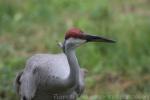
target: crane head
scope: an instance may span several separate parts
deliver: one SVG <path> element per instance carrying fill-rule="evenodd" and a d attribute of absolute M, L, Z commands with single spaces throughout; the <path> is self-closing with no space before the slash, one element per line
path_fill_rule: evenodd
<path fill-rule="evenodd" d="M 71 28 L 71 29 L 67 31 L 65 36 L 65 40 L 63 44 L 63 46 L 64 48 L 66 44 L 70 46 L 67 47 L 72 48 L 73 48 L 77 47 L 82 44 L 88 42 L 104 42 L 111 43 L 115 43 L 115 41 L 104 37 L 92 35 L 89 34 L 84 32 L 81 30 L 77 28 Z"/>

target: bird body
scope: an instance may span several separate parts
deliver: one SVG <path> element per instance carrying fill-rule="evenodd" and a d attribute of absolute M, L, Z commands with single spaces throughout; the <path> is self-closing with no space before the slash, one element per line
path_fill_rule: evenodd
<path fill-rule="evenodd" d="M 26 97 L 28 97 L 30 94 L 30 98 L 28 99 L 34 98 L 36 91 L 38 94 L 38 90 L 43 91 L 39 93 L 42 94 L 45 92 L 45 94 L 44 95 L 47 93 L 47 95 L 53 96 L 54 93 L 54 98 L 56 93 L 59 95 L 61 95 L 68 92 L 69 91 L 74 90 L 73 88 L 77 87 L 74 84 L 69 87 L 65 89 L 63 84 L 62 82 L 62 87 L 64 88 L 61 88 L 60 84 L 61 84 L 60 80 L 67 80 L 67 77 L 68 79 L 70 73 L 70 69 L 66 55 L 63 53 L 60 54 L 37 54 L 28 59 L 26 66 L 22 75 L 20 79 L 21 83 L 22 83 L 20 89 L 22 90 L 21 92 L 21 96 L 22 94 Z M 44 96 L 44 97 L 48 97 L 46 96 Z M 58 83 L 59 85 L 57 85 Z M 45 98 L 44 100 L 46 100 Z M 50 95 L 51 94 L 53 95 Z"/>
<path fill-rule="evenodd" d="M 68 61 L 66 55 L 63 53 L 59 53 L 61 54 L 37 54 L 31 57 L 27 60 L 26 66 L 23 72 L 24 73 L 19 73 L 22 75 L 18 76 L 21 79 L 19 80 L 21 84 L 19 87 L 21 91 L 20 90 L 20 95 L 24 94 L 24 98 L 30 96 L 34 100 L 42 100 L 44 96 L 45 99 L 43 100 L 49 100 L 49 98 L 55 98 L 55 100 L 59 99 L 60 98 L 68 98 L 68 100 L 74 100 L 74 98 L 75 98 L 84 91 L 84 69 L 82 69 L 80 70 L 81 76 L 79 82 L 79 86 L 78 88 L 76 84 L 71 86 L 67 89 L 65 91 L 65 88 L 61 89 L 60 87 L 56 87 L 56 85 L 60 82 L 56 81 L 59 80 L 57 79 L 64 80 L 68 78 L 70 73 L 70 69 Z M 75 92 L 74 90 L 76 89 L 77 91 Z M 41 99 L 39 98 L 42 97 Z"/>
<path fill-rule="evenodd" d="M 74 100 L 82 94 L 84 90 L 84 80 L 86 72 L 85 70 L 80 68 L 75 52 L 75 48 L 76 48 L 82 44 L 89 42 L 95 41 L 98 42 L 115 42 L 113 41 L 102 37 L 96 36 L 88 35 L 83 32 L 79 29 L 73 28 L 66 32 L 65 40 L 62 45 L 63 53 L 57 54 L 38 54 L 34 55 L 27 60 L 24 70 L 17 75 L 15 83 L 17 92 L 22 100 Z"/>
<path fill-rule="evenodd" d="M 65 79 L 69 76 L 70 70 L 70 69 L 66 55 L 63 53 L 59 53 L 61 54 L 37 54 L 28 59 L 25 69 L 25 71 L 29 71 L 28 72 L 32 70 L 32 74 L 33 72 L 35 75 L 36 71 L 39 71 L 37 70 L 41 69 L 39 73 L 43 74 L 39 76 L 44 76 L 45 73 L 49 74 L 45 76 L 47 77 L 50 76 L 54 78 Z M 52 82 L 51 84 L 53 84 Z M 43 79 L 42 80 L 43 82 Z"/>

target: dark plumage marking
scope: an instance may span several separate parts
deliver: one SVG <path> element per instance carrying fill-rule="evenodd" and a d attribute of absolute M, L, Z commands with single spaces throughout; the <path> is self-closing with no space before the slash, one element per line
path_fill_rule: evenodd
<path fill-rule="evenodd" d="M 19 86 L 21 83 L 20 79 L 23 73 L 24 72 L 20 72 L 18 75 L 18 77 L 16 78 L 16 82 Z"/>
<path fill-rule="evenodd" d="M 38 67 L 34 68 L 35 69 L 31 72 L 34 74 L 38 72 L 39 68 Z"/>
<path fill-rule="evenodd" d="M 23 100 L 27 100 L 25 96 L 23 96 Z"/>
<path fill-rule="evenodd" d="M 59 79 L 59 77 L 55 76 L 50 76 L 54 79 Z"/>
<path fill-rule="evenodd" d="M 20 72 L 19 72 L 17 76 L 15 81 L 16 85 L 16 90 L 19 95 L 19 93 L 21 83 L 20 79 L 23 73 L 23 71 L 22 71 Z"/>

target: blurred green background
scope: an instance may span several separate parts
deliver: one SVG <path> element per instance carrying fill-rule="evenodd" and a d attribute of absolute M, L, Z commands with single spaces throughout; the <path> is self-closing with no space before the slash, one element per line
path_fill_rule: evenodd
<path fill-rule="evenodd" d="M 88 33 L 93 34 L 109 37 L 116 40 L 118 42 L 115 44 L 109 44 L 103 43 L 99 44 L 91 43 L 85 45 L 77 49 L 77 56 L 79 60 L 80 65 L 85 68 L 89 70 L 86 80 L 86 89 L 83 96 L 78 100 L 118 100 L 115 98 L 123 99 L 128 98 L 132 100 L 135 98 L 143 98 L 141 100 L 146 96 L 150 94 L 150 0 L 0 0 L 0 100 L 18 100 L 16 96 L 15 91 L 13 85 L 14 79 L 17 72 L 24 68 L 26 60 L 32 55 L 36 53 L 57 53 L 61 51 L 57 44 L 58 41 L 63 41 L 64 34 L 69 28 L 73 27 L 77 27 Z"/>

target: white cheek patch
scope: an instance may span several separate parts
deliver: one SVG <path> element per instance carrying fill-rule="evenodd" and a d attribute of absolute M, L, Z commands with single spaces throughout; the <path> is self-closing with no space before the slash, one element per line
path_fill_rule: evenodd
<path fill-rule="evenodd" d="M 86 42 L 86 40 L 75 38 L 70 38 L 65 42 L 71 43 L 76 45 L 77 44 L 82 44 Z"/>
<path fill-rule="evenodd" d="M 65 48 L 72 49 L 73 49 L 81 45 L 82 43 L 83 45 L 86 41 L 87 40 L 83 40 L 78 38 L 68 38 L 65 42 Z"/>

